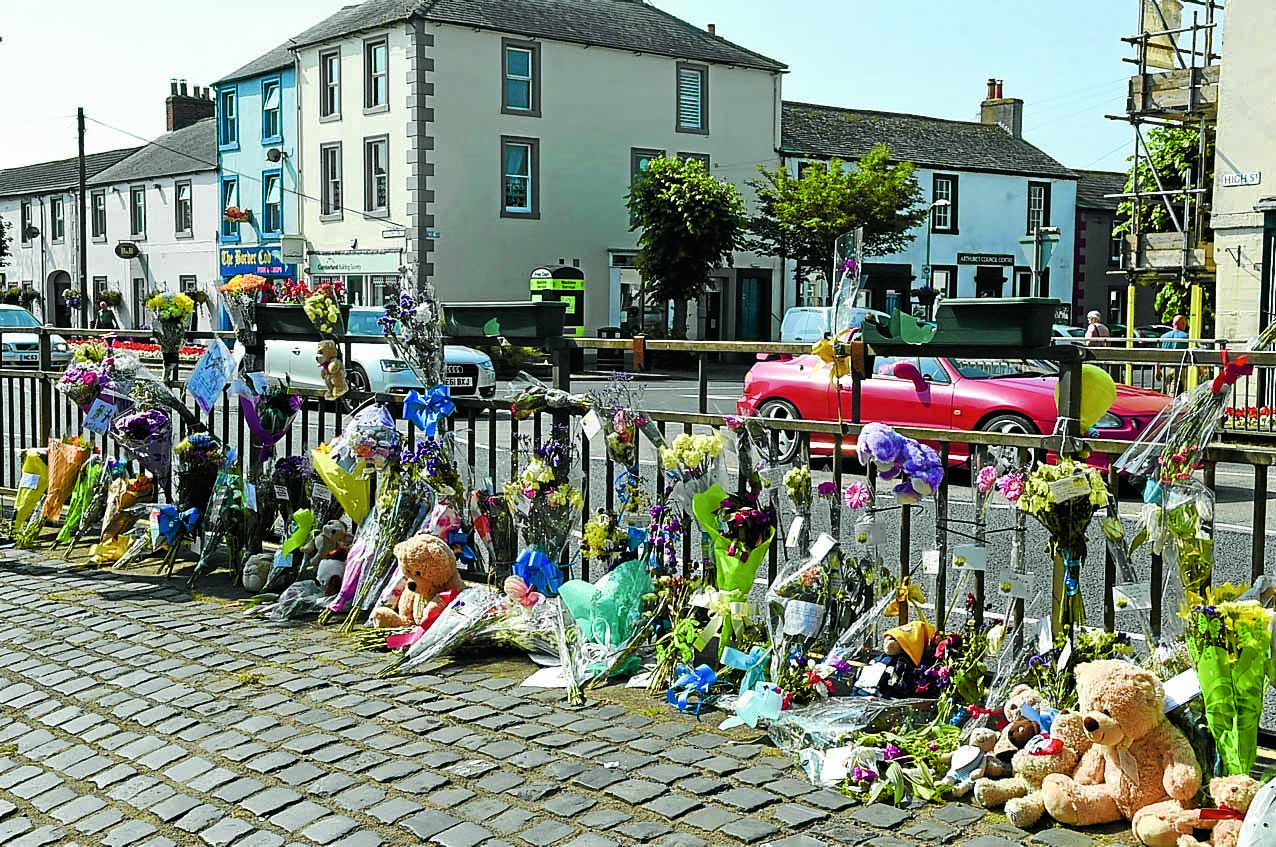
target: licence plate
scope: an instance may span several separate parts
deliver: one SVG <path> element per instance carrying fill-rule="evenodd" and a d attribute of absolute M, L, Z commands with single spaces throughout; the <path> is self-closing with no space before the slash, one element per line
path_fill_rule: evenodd
<path fill-rule="evenodd" d="M 33 362 L 38 360 L 38 354 L 20 354 L 19 359 L 21 361 L 28 361 Z"/>
<path fill-rule="evenodd" d="M 444 382 L 448 387 L 474 388 L 474 380 L 464 377 L 445 376 Z"/>

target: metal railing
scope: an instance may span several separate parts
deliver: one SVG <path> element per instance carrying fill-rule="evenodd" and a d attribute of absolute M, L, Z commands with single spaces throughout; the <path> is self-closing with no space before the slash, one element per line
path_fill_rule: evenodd
<path fill-rule="evenodd" d="M 13 491 L 18 481 L 22 449 L 47 443 L 48 437 L 77 432 L 84 416 L 80 409 L 52 388 L 61 373 L 49 366 L 49 334 L 60 330 L 42 330 L 41 367 L 34 369 L 0 369 L 0 490 Z M 564 413 L 543 411 L 522 422 L 508 416 L 508 400 L 457 399 L 457 411 L 449 422 L 459 460 L 467 466 L 476 485 L 498 484 L 517 472 L 526 457 L 524 435 L 540 440 Z M 947 563 L 954 541 L 986 528 L 973 523 L 964 502 L 957 507 L 951 494 L 956 484 L 949 473 L 930 504 L 889 507 L 898 517 L 898 531 L 881 558 L 898 577 L 916 573 L 923 547 L 938 551 L 940 563 Z M 761 342 L 687 342 L 646 340 L 646 351 L 676 351 L 694 356 L 698 362 L 697 413 L 644 408 L 663 435 L 718 429 L 726 425 L 722 415 L 708 413 L 708 355 L 726 352 L 804 354 L 809 347 Z M 1233 463 L 1253 468 L 1249 574 L 1252 579 L 1265 572 L 1268 467 L 1276 461 L 1276 445 L 1229 443 L 1227 431 L 1207 452 L 1203 481 L 1213 490 L 1219 463 Z M 1016 452 L 1022 461 L 1062 448 L 1061 435 L 1024 435 L 899 427 L 901 433 L 934 444 L 947 464 L 952 455 L 975 455 L 992 447 Z M 798 462 L 810 462 L 812 439 L 831 445 L 830 479 L 842 490 L 862 424 L 850 422 L 766 419 L 760 422 L 771 432 L 789 432 L 798 439 Z M 301 454 L 340 434 L 350 403 L 324 400 L 320 391 L 297 390 L 308 399 L 277 450 L 279 455 Z M 616 509 L 618 499 L 612 482 L 620 470 L 601 448 L 575 429 L 584 474 L 582 522 L 599 508 Z M 244 456 L 253 448 L 251 436 L 232 401 L 224 395 L 210 414 L 200 416 L 200 422 Z M 1093 348 L 1094 361 L 1105 367 L 1144 367 L 1180 361 L 1174 351 Z M 1119 580 L 1110 552 L 1103 557 L 1102 625 L 1111 631 L 1118 623 L 1111 587 Z M 944 566 L 936 576 L 932 601 L 941 627 L 956 590 Z M 652 494 L 665 473 L 658 453 L 649 445 L 639 445 L 639 459 Z M 682 565 L 686 570 L 709 555 L 694 532 L 685 532 L 682 539 Z M 553 350 L 556 387 L 571 389 L 567 348 Z M 1262 385 L 1276 365 L 1276 353 L 1251 355 L 1257 373 L 1246 379 Z M 642 340 L 579 339 L 577 346 L 595 349 L 630 349 Z M 1160 556 L 1152 556 L 1139 567 L 1153 585 L 1161 585 L 1166 577 Z M 1087 448 L 1114 456 L 1126 449 L 1127 442 L 1086 438 Z M 977 598 L 976 614 L 981 615 L 989 598 L 985 574 L 977 573 L 971 589 Z M 1220 351 L 1193 351 L 1194 365 L 1211 370 L 1223 363 Z M 1152 634 L 1159 635 L 1165 612 L 1160 591 L 1153 591 Z M 766 573 L 774 577 L 784 547 L 779 539 L 771 548 Z M 102 435 L 90 439 L 108 455 L 118 455 L 116 446 Z M 1109 470 L 1108 481 L 1119 506 L 1122 492 L 1116 471 Z M 918 540 L 923 515 L 934 528 L 933 538 Z M 1022 621 L 1025 602 L 1017 600 L 1009 606 L 1010 616 Z M 845 536 L 840 514 L 833 510 L 831 531 Z M 576 572 L 584 579 L 598 576 L 585 560 Z M 62 335 L 103 336 L 114 333 L 61 330 Z M 771 468 L 773 497 L 784 468 Z M 419 437 L 410 424 L 401 423 L 410 443 Z M 211 338 L 215 333 L 190 333 L 193 342 Z M 1016 532 L 1027 532 L 1020 514 L 1015 513 Z"/>

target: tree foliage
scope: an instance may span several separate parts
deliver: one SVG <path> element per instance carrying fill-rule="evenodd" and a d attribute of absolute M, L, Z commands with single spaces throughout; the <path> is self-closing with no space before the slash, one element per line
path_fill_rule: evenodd
<path fill-rule="evenodd" d="M 713 179 L 699 160 L 661 157 L 651 160 L 648 168 L 635 183 L 627 197 L 632 231 L 640 231 L 636 264 L 644 283 L 644 297 L 649 301 L 672 301 L 674 309 L 674 337 L 685 338 L 687 301 L 698 297 L 707 289 L 713 268 L 733 265 L 733 254 L 741 246 L 747 221 L 743 200 L 733 184 Z"/>
<path fill-rule="evenodd" d="M 772 171 L 760 166 L 760 177 L 749 182 L 759 196 L 759 214 L 750 222 L 751 249 L 764 255 L 786 257 L 797 261 L 799 275 L 815 270 L 831 273 L 837 237 L 862 226 L 865 233 L 864 255 L 877 256 L 897 253 L 908 247 L 916 237 L 914 231 L 926 218 L 922 191 L 910 162 L 891 163 L 889 148 L 880 144 L 849 169 L 842 160 L 834 158 L 824 167 L 814 166 L 804 169 L 800 177 L 793 176 L 783 164 Z"/>
<path fill-rule="evenodd" d="M 1128 171 L 1125 192 L 1134 192 L 1136 183 L 1141 191 L 1176 191 L 1192 186 L 1201 163 L 1200 133 L 1198 129 L 1171 127 L 1153 127 L 1146 134 L 1146 146 L 1139 158 L 1137 172 L 1133 165 Z M 1143 198 L 1140 204 L 1139 225 L 1138 231 L 1143 234 L 1177 231 L 1163 198 Z M 1214 168 L 1213 138 L 1211 134 L 1206 138 L 1205 155 L 1206 174 L 1203 183 L 1207 193 L 1192 202 L 1194 212 L 1198 202 L 1202 203 L 1201 219 L 1207 221 L 1211 203 Z M 1135 200 L 1127 197 L 1118 205 L 1118 216 L 1124 219 L 1118 232 L 1134 232 Z M 1183 223 L 1183 197 L 1170 197 L 1176 216 Z"/>

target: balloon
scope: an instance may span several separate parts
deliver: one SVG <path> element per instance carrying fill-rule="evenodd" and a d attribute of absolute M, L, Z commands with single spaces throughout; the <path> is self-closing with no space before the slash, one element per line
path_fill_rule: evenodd
<path fill-rule="evenodd" d="M 1107 372 L 1095 365 L 1083 364 L 1081 372 L 1080 428 L 1082 432 L 1090 430 L 1111 407 L 1115 401 L 1117 395 L 1115 382 Z M 1060 392 L 1062 379 L 1055 389 L 1056 409 L 1061 407 Z"/>

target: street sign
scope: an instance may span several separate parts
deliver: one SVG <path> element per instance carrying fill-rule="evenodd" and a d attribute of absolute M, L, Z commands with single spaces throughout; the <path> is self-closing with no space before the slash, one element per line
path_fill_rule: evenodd
<path fill-rule="evenodd" d="M 1262 176 L 1261 171 L 1250 172 L 1223 174 L 1221 178 L 1221 183 L 1223 187 L 1233 187 L 1256 186 L 1261 184 Z"/>
<path fill-rule="evenodd" d="M 286 235 L 281 237 L 280 242 L 280 248 L 281 258 L 284 263 L 296 264 L 300 263 L 304 260 L 305 248 L 305 240 L 303 236 Z"/>
<path fill-rule="evenodd" d="M 126 241 L 118 242 L 114 250 L 115 255 L 122 259 L 129 260 L 136 259 L 140 254 L 140 249 L 136 243 Z"/>
<path fill-rule="evenodd" d="M 958 265 L 1005 266 L 1013 266 L 1016 258 L 1010 254 L 969 253 L 959 252 L 956 258 Z"/>
<path fill-rule="evenodd" d="M 386 239 L 391 239 L 404 238 L 406 235 L 406 229 L 399 227 L 394 228 L 389 228 L 381 230 L 381 236 Z"/>

